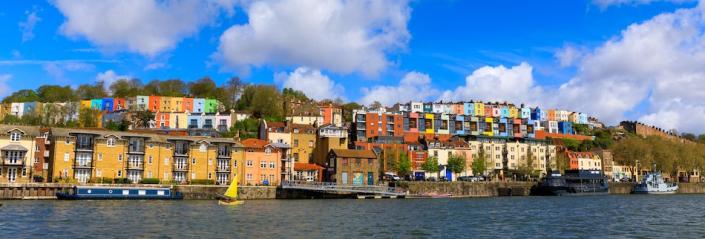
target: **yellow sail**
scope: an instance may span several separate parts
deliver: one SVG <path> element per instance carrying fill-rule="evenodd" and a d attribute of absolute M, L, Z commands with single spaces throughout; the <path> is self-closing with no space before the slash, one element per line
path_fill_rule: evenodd
<path fill-rule="evenodd" d="M 224 195 L 233 199 L 237 199 L 238 191 L 238 179 L 237 174 L 234 178 L 233 176 L 233 180 L 231 184 L 226 191 Z"/>

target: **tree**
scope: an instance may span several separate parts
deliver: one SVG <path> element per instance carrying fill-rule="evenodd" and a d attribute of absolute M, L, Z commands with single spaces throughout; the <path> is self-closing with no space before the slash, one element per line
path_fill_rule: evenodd
<path fill-rule="evenodd" d="M 411 174 L 411 161 L 409 157 L 406 153 L 401 153 L 399 159 L 397 166 L 396 171 L 399 176 L 406 176 Z"/>
<path fill-rule="evenodd" d="M 484 175 L 484 174 L 487 169 L 487 161 L 486 156 L 482 147 L 479 148 L 481 148 L 477 158 L 473 160 L 471 164 L 471 168 L 473 172 L 474 176 Z"/>
<path fill-rule="evenodd" d="M 224 96 L 222 101 L 226 108 L 231 109 L 235 109 L 237 105 L 237 101 L 241 94 L 245 85 L 239 77 L 233 77 L 228 80 L 222 88 L 224 92 Z"/>
<path fill-rule="evenodd" d="M 35 91 L 30 89 L 24 89 L 12 93 L 12 94 L 4 98 L 2 102 L 4 103 L 21 102 L 32 102 L 39 101 L 39 97 Z"/>
<path fill-rule="evenodd" d="M 80 127 L 97 127 L 99 122 L 98 121 L 100 117 L 99 118 L 100 111 L 93 109 L 87 108 L 85 108 L 80 110 L 79 117 L 79 123 Z"/>
<path fill-rule="evenodd" d="M 182 97 L 186 95 L 187 87 L 186 83 L 179 79 L 169 79 L 171 80 L 161 81 L 159 83 L 159 91 L 160 95 L 164 96 L 175 97 Z"/>
<path fill-rule="evenodd" d="M 251 102 L 249 109 L 255 117 L 261 118 L 265 116 L 268 116 L 276 118 L 282 118 L 282 107 L 280 106 L 280 102 L 281 96 L 274 85 L 258 85 L 254 87 L 254 92 L 253 97 L 254 101 Z"/>
<path fill-rule="evenodd" d="M 386 149 L 383 151 L 384 156 L 384 160 L 383 165 L 381 165 L 384 170 L 392 170 L 396 171 L 398 166 L 398 158 L 401 154 L 395 149 Z"/>
<path fill-rule="evenodd" d="M 451 170 L 453 173 L 458 174 L 464 171 L 466 167 L 466 158 L 459 155 L 454 154 L 449 157 L 447 164 L 446 170 Z"/>
<path fill-rule="evenodd" d="M 213 99 L 217 97 L 217 87 L 214 81 L 210 78 L 206 76 L 206 77 L 200 79 L 196 81 L 192 82 L 188 84 L 188 89 L 189 93 L 192 97 L 205 98 L 213 98 Z"/>
<path fill-rule="evenodd" d="M 351 103 L 344 104 L 342 107 L 343 113 L 343 118 L 345 121 L 346 122 L 351 122 L 353 121 L 352 116 L 353 118 L 353 110 L 360 109 L 362 106 L 354 102 L 349 102 Z"/>
<path fill-rule="evenodd" d="M 105 90 L 103 81 L 99 81 L 92 85 L 88 84 L 84 84 L 80 85 L 76 91 L 76 93 L 80 99 L 90 99 L 103 98 L 108 96 L 107 92 Z"/>
<path fill-rule="evenodd" d="M 127 120 L 123 120 L 118 122 L 113 121 L 109 121 L 106 125 L 105 128 L 110 130 L 117 131 L 127 131 L 129 128 L 130 122 L 126 121 Z"/>
<path fill-rule="evenodd" d="M 696 140 L 696 136 L 694 134 L 690 133 L 682 133 L 681 136 L 682 137 L 689 140 L 694 141 Z"/>
<path fill-rule="evenodd" d="M 121 79 L 112 83 L 109 87 L 112 93 L 113 97 L 120 98 L 133 97 L 142 94 L 144 91 L 144 87 L 142 83 L 139 79 Z"/>
<path fill-rule="evenodd" d="M 569 159 L 565 153 L 566 152 L 558 152 L 556 158 L 556 169 L 554 169 L 560 171 L 558 172 L 563 172 L 567 169 L 569 168 Z"/>
<path fill-rule="evenodd" d="M 567 148 L 572 151 L 580 151 L 579 149 L 580 143 L 579 141 L 574 139 L 564 138 L 563 140 L 562 138 L 563 145 Z"/>
<path fill-rule="evenodd" d="M 374 101 L 370 106 L 371 109 L 380 109 L 384 106 L 378 101 Z"/>
<path fill-rule="evenodd" d="M 440 172 L 440 168 L 438 164 L 438 159 L 435 157 L 429 157 L 421 166 L 423 170 L 429 173 L 438 173 Z"/>
<path fill-rule="evenodd" d="M 56 85 L 42 85 L 37 90 L 37 94 L 39 98 L 39 101 L 44 102 L 67 102 L 76 100 L 74 93 L 70 86 L 64 86 L 64 87 Z"/>
<path fill-rule="evenodd" d="M 137 127 L 146 128 L 150 127 L 149 122 L 155 118 L 154 113 L 145 110 L 145 111 L 135 111 L 132 118 Z"/>
<path fill-rule="evenodd" d="M 535 158 L 534 157 L 531 150 L 528 150 L 527 157 L 524 163 L 520 163 L 520 165 L 517 170 L 521 175 L 525 177 L 532 176 L 537 176 L 538 172 L 534 167 Z"/>

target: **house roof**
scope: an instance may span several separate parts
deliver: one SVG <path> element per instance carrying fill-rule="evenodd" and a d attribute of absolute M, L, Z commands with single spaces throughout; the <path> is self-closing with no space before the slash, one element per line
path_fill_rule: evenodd
<path fill-rule="evenodd" d="M 332 153 L 339 157 L 352 158 L 377 158 L 377 155 L 371 150 L 361 150 L 341 149 L 331 149 Z"/>
<path fill-rule="evenodd" d="M 316 164 L 304 163 L 295 163 L 294 168 L 295 171 L 305 171 L 320 170 L 324 169 L 323 167 Z"/>
<path fill-rule="evenodd" d="M 38 126 L 30 126 L 10 125 L 0 125 L 0 135 L 4 135 L 9 134 L 10 131 L 14 130 L 18 130 L 28 136 L 37 136 L 40 134 Z"/>
<path fill-rule="evenodd" d="M 264 148 L 268 143 L 267 141 L 258 139 L 250 138 L 251 139 L 246 139 L 242 141 L 241 142 L 244 147 L 249 148 Z"/>
<path fill-rule="evenodd" d="M 5 146 L 1 148 L 0 147 L 0 151 L 28 151 L 27 148 L 24 147 L 20 145 L 15 144 L 12 144 Z"/>

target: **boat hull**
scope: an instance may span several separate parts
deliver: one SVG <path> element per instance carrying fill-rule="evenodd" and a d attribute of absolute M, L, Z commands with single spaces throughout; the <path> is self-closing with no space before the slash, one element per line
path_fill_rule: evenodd
<path fill-rule="evenodd" d="M 136 187 L 132 188 L 128 187 L 109 187 L 87 186 L 83 186 L 74 188 L 73 192 L 57 192 L 56 195 L 58 199 L 65 200 L 178 200 L 183 199 L 183 195 L 181 193 L 173 192 L 173 190 L 169 188 L 144 188 Z"/>
<path fill-rule="evenodd" d="M 244 201 L 240 200 L 226 201 L 228 200 L 219 200 L 218 203 L 219 205 L 230 206 L 234 206 L 244 204 Z"/>

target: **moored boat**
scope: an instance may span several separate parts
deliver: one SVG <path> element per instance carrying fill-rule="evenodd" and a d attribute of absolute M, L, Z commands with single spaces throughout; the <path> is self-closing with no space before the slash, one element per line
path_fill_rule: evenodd
<path fill-rule="evenodd" d="M 656 172 L 647 174 L 639 184 L 635 185 L 633 193 L 638 194 L 675 194 L 678 189 L 678 185 L 674 183 L 669 183 L 664 180 L 660 172 Z"/>
<path fill-rule="evenodd" d="M 531 190 L 531 195 L 556 196 L 567 196 L 590 195 L 604 195 L 609 193 L 609 187 L 607 181 L 608 180 L 600 170 L 566 170 L 564 176 L 558 173 L 554 173 L 544 178 L 536 185 Z"/>
<path fill-rule="evenodd" d="M 183 194 L 176 192 L 170 187 L 146 187 L 112 186 L 74 186 L 72 192 L 57 192 L 56 195 L 58 199 L 71 200 L 127 200 L 131 199 L 138 200 L 166 200 L 183 199 Z"/>

